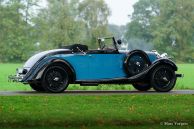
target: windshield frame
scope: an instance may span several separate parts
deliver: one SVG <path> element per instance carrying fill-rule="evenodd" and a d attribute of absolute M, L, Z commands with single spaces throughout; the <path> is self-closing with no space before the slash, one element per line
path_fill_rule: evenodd
<path fill-rule="evenodd" d="M 104 50 L 104 48 L 106 45 L 104 41 L 104 40 L 108 39 L 112 39 L 113 46 L 113 50 L 114 48 L 117 52 L 118 50 L 117 43 L 114 37 L 105 37 L 101 38 L 98 38 L 98 41 L 100 50 Z"/>

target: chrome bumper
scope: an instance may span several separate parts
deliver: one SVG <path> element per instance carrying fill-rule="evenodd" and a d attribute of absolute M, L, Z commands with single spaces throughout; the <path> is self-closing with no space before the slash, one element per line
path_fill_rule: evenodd
<path fill-rule="evenodd" d="M 9 75 L 8 77 L 8 81 L 11 82 L 21 82 L 24 76 L 16 75 Z"/>
<path fill-rule="evenodd" d="M 23 72 L 23 69 L 17 69 L 16 71 L 16 75 L 9 75 L 8 77 L 8 81 L 11 82 L 21 82 L 25 75 L 21 72 Z"/>

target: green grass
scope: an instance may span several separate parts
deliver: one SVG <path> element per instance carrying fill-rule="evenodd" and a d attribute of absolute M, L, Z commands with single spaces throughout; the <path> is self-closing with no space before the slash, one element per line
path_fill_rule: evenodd
<path fill-rule="evenodd" d="M 21 129 L 26 128 L 37 129 L 52 128 L 60 129 L 64 128 L 71 129 L 79 128 L 86 129 L 121 129 L 125 128 L 129 129 L 132 128 L 136 129 L 143 128 L 160 128 L 158 129 L 169 128 L 173 129 L 182 128 L 194 128 L 194 95 L 114 95 L 110 96 L 102 95 L 97 96 L 93 95 L 88 96 L 86 95 L 78 95 L 74 96 L 65 94 L 61 96 L 0 96 L 0 128 L 9 128 L 11 129 L 16 128 Z M 15 69 L 22 66 L 19 64 L 0 64 L 0 90 L 31 90 L 28 86 L 18 83 L 8 82 L 7 77 L 11 74 L 15 74 Z M 185 77 L 177 81 L 176 89 L 194 89 L 192 71 L 194 71 L 194 64 L 179 64 L 179 73 L 183 73 Z M 130 90 L 134 88 L 128 85 L 123 86 L 107 85 L 103 85 L 96 87 L 82 87 L 78 85 L 71 85 L 67 88 L 70 90 L 112 90 L 116 89 L 121 90 Z M 187 126 L 168 126 L 160 125 L 161 122 L 170 122 L 168 123 L 178 122 L 187 123 Z"/>
<path fill-rule="evenodd" d="M 16 74 L 15 73 L 16 68 L 21 67 L 23 66 L 20 64 L 0 64 L 0 90 L 31 90 L 31 89 L 28 85 L 24 85 L 20 83 L 13 83 L 8 82 L 8 78 L 7 80 L 8 75 L 12 74 Z M 175 87 L 175 89 L 194 89 L 194 82 L 193 78 L 194 64 L 180 64 L 178 73 L 182 73 L 184 74 L 184 78 L 178 78 L 177 83 Z M 101 85 L 97 87 L 87 87 L 76 85 L 70 85 L 68 88 L 68 90 L 131 90 L 134 88 L 130 85 Z"/>
<path fill-rule="evenodd" d="M 20 83 L 18 83 L 8 82 L 8 76 L 10 75 L 14 75 L 16 71 L 16 68 L 21 67 L 23 66 L 20 64 L 0 64 L 0 90 L 31 90 L 31 88 Z"/>
<path fill-rule="evenodd" d="M 178 89 L 194 89 L 194 75 L 193 77 L 194 73 L 194 64 L 179 64 L 178 67 L 179 68 L 178 73 L 180 73 L 184 74 L 184 77 L 182 78 L 178 78 L 175 88 Z"/>
<path fill-rule="evenodd" d="M 86 96 L 79 95 L 75 96 L 71 95 L 65 95 L 61 96 L 11 96 L 7 97 L 3 96 L 0 97 L 0 128 L 28 128 L 26 127 L 42 128 L 51 127 L 60 128 L 66 127 L 71 128 L 84 128 L 82 129 L 99 128 L 128 128 L 130 127 L 135 128 L 145 127 L 170 128 L 176 128 L 181 126 L 163 126 L 159 124 L 162 122 L 178 122 L 187 123 L 188 125 L 182 128 L 190 128 L 194 127 L 194 100 L 194 95 L 132 95 L 94 96 Z"/>

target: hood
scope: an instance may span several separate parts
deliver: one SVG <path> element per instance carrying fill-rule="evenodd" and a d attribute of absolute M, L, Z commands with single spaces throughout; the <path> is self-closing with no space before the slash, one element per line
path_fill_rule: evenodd
<path fill-rule="evenodd" d="M 25 63 L 23 67 L 26 69 L 29 69 L 34 66 L 34 64 L 42 58 L 49 54 L 61 52 L 66 51 L 68 51 L 68 49 L 56 49 L 52 50 L 44 51 L 34 55 L 28 59 L 26 63 Z"/>

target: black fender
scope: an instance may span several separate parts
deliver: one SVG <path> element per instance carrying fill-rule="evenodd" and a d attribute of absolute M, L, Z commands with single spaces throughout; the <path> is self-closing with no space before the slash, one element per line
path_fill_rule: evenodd
<path fill-rule="evenodd" d="M 125 60 L 125 64 L 130 56 L 131 55 L 135 53 L 139 53 L 143 54 L 149 61 L 149 58 L 146 52 L 145 52 L 141 50 L 140 50 L 136 49 L 138 50 L 133 50 L 128 53 L 126 59 Z M 151 65 L 151 62 L 150 63 Z"/>
<path fill-rule="evenodd" d="M 178 68 L 176 64 L 171 60 L 166 58 L 163 58 L 159 59 L 153 62 L 151 66 L 152 66 L 152 69 L 158 66 L 159 65 L 170 65 L 168 66 L 172 67 L 173 70 L 176 71 L 178 70 Z"/>
<path fill-rule="evenodd" d="M 178 68 L 175 63 L 171 60 L 166 58 L 163 58 L 159 59 L 155 61 L 144 71 L 134 76 L 128 78 L 129 80 L 129 81 L 133 82 L 137 82 L 137 81 L 141 82 L 142 81 L 140 80 L 145 81 L 145 77 L 146 78 L 150 79 L 149 78 L 155 68 L 161 65 L 167 65 L 171 67 L 175 72 L 176 70 L 177 72 Z"/>
<path fill-rule="evenodd" d="M 31 81 L 38 80 L 35 78 L 39 77 L 37 78 L 41 78 L 45 70 L 49 67 L 53 65 L 57 65 L 56 64 L 60 65 L 67 70 L 69 74 L 71 79 L 70 82 L 75 82 L 76 78 L 76 74 L 74 69 L 71 64 L 67 61 L 63 59 L 57 58 L 56 57 L 54 58 L 44 59 L 37 64 L 35 64 L 23 79 L 22 81 L 23 83 L 27 83 Z"/>

